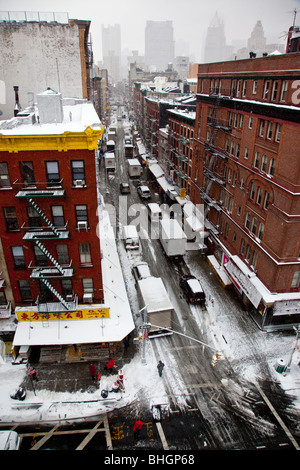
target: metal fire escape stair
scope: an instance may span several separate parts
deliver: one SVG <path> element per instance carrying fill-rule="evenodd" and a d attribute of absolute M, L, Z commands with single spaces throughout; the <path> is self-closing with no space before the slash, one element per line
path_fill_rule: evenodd
<path fill-rule="evenodd" d="M 30 191 L 26 190 L 27 191 L 19 191 L 16 196 L 16 198 L 25 199 L 41 218 L 50 230 L 29 231 L 24 235 L 23 240 L 32 240 L 40 250 L 47 258 L 54 267 L 47 266 L 34 268 L 30 277 L 41 281 L 46 288 L 57 298 L 59 302 L 67 311 L 74 310 L 75 302 L 67 302 L 51 283 L 49 279 L 60 278 L 68 278 L 73 276 L 73 269 L 69 267 L 66 268 L 61 266 L 41 241 L 42 240 L 56 240 L 69 238 L 69 232 L 65 230 L 58 230 L 48 218 L 38 204 L 34 200 L 33 198 L 61 197 L 65 195 L 65 190 L 50 190 L 38 191 L 34 190 Z M 49 306 L 41 304 L 37 298 L 38 309 L 46 315 Z M 60 310 L 60 306 L 56 306 L 56 310 Z"/>

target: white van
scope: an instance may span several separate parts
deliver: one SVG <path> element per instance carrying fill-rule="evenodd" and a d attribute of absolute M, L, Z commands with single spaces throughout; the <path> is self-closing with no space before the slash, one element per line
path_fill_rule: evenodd
<path fill-rule="evenodd" d="M 130 250 L 139 249 L 139 237 L 136 228 L 137 227 L 133 225 L 129 225 L 127 226 L 123 226 L 123 237 L 126 250 Z"/>
<path fill-rule="evenodd" d="M 148 212 L 151 222 L 156 222 L 158 223 L 162 218 L 162 212 L 159 205 L 156 203 L 149 203 L 148 206 Z"/>

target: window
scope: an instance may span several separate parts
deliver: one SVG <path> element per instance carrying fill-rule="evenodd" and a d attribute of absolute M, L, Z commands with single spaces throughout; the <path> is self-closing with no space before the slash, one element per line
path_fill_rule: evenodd
<path fill-rule="evenodd" d="M 258 223 L 256 218 L 254 216 L 252 220 L 251 232 L 255 235 L 256 233 L 257 227 L 257 223 Z"/>
<path fill-rule="evenodd" d="M 73 185 L 75 185 L 75 181 L 80 180 L 84 182 L 83 184 L 85 184 L 85 168 L 84 161 L 73 161 L 71 162 L 72 170 L 72 175 Z"/>
<path fill-rule="evenodd" d="M 259 135 L 260 137 L 264 137 L 265 129 L 265 122 L 264 120 L 260 120 Z"/>
<path fill-rule="evenodd" d="M 255 183 L 252 183 L 250 191 L 250 199 L 253 200 L 255 195 L 255 192 L 256 188 Z"/>
<path fill-rule="evenodd" d="M 243 126 L 243 122 L 244 118 L 243 114 L 240 114 L 239 123 L 239 127 L 242 128 Z"/>
<path fill-rule="evenodd" d="M 91 262 L 90 244 L 79 244 L 80 262 L 82 264 L 90 264 Z"/>
<path fill-rule="evenodd" d="M 269 173 L 270 175 L 274 175 L 275 171 L 275 159 L 273 158 L 271 158 L 269 166 Z"/>
<path fill-rule="evenodd" d="M 262 188 L 260 187 L 258 187 L 257 196 L 256 202 L 259 206 L 261 204 L 262 198 Z"/>
<path fill-rule="evenodd" d="M 272 139 L 273 129 L 273 123 L 271 122 L 269 122 L 267 132 L 267 139 L 270 140 Z"/>
<path fill-rule="evenodd" d="M 20 280 L 19 282 L 18 280 L 20 294 L 22 302 L 23 301 L 30 301 L 32 300 L 32 296 L 29 281 L 27 280 Z"/>
<path fill-rule="evenodd" d="M 21 246 L 13 246 L 11 248 L 13 259 L 15 269 L 16 268 L 26 268 L 25 258 L 24 256 L 23 247 Z"/>
<path fill-rule="evenodd" d="M 282 125 L 281 124 L 277 124 L 276 126 L 275 141 L 276 142 L 280 142 L 282 127 Z"/>
<path fill-rule="evenodd" d="M 251 129 L 253 128 L 253 117 L 249 117 L 249 119 L 248 128 Z"/>
<path fill-rule="evenodd" d="M 287 79 L 286 81 L 285 79 L 282 83 L 281 93 L 280 100 L 280 101 L 284 102 L 286 99 L 288 83 Z"/>
<path fill-rule="evenodd" d="M 240 152 L 240 143 L 237 143 L 236 148 L 236 158 L 239 158 Z"/>
<path fill-rule="evenodd" d="M 245 221 L 245 225 L 249 230 L 250 226 L 250 223 L 251 217 L 250 213 L 247 213 L 246 216 Z"/>
<path fill-rule="evenodd" d="M 267 209 L 269 203 L 270 197 L 270 193 L 268 192 L 266 192 L 265 195 L 263 208 L 266 209 Z"/>
<path fill-rule="evenodd" d="M 38 266 L 46 266 L 48 265 L 48 261 L 46 255 L 41 251 L 39 247 L 35 246 L 34 247 L 35 259 L 37 267 Z"/>
<path fill-rule="evenodd" d="M 243 237 L 241 240 L 241 244 L 240 251 L 243 256 L 245 249 L 245 240 Z"/>
<path fill-rule="evenodd" d="M 236 96 L 239 97 L 241 88 L 241 80 L 238 80 L 237 83 L 237 89 Z"/>
<path fill-rule="evenodd" d="M 88 221 L 87 205 L 76 205 L 75 208 L 76 216 L 76 220 L 77 222 L 82 221 Z"/>
<path fill-rule="evenodd" d="M 256 251 L 254 251 L 253 253 L 252 262 L 252 266 L 254 270 L 256 267 L 258 255 Z"/>
<path fill-rule="evenodd" d="M 8 302 L 7 301 L 6 296 L 4 291 L 0 291 L 0 306 L 6 306 Z"/>
<path fill-rule="evenodd" d="M 29 206 L 25 209 L 27 209 L 27 213 L 28 219 L 29 227 L 34 228 L 38 228 L 42 227 L 41 219 L 40 217 L 35 210 L 30 206 Z"/>
<path fill-rule="evenodd" d="M 265 83 L 264 88 L 263 96 L 263 100 L 267 100 L 268 98 L 269 93 L 270 81 L 267 80 Z"/>
<path fill-rule="evenodd" d="M 35 180 L 33 168 L 33 163 L 30 161 L 26 161 L 24 162 L 20 162 L 20 169 L 22 177 L 23 182 L 25 186 L 33 185 L 35 184 Z"/>
<path fill-rule="evenodd" d="M 19 230 L 17 217 L 15 207 L 3 207 L 4 219 L 5 219 L 6 229 L 9 232 Z"/>
<path fill-rule="evenodd" d="M 247 147 L 245 148 L 244 159 L 248 159 L 249 155 L 249 148 Z"/>
<path fill-rule="evenodd" d="M 243 83 L 242 93 L 242 97 L 245 97 L 246 95 L 247 86 L 247 82 L 245 79 Z"/>
<path fill-rule="evenodd" d="M 249 262 L 251 255 L 251 249 L 250 245 L 247 245 L 247 247 L 245 259 L 248 263 Z"/>
<path fill-rule="evenodd" d="M 8 167 L 7 163 L 3 162 L 0 162 L 0 188 L 11 187 L 11 185 L 8 171 Z"/>
<path fill-rule="evenodd" d="M 239 217 L 241 213 L 241 206 L 238 206 L 237 209 L 237 216 Z"/>
<path fill-rule="evenodd" d="M 63 209 L 63 206 L 53 206 L 51 207 L 52 215 L 53 225 L 58 227 L 66 225 L 65 224 Z"/>
<path fill-rule="evenodd" d="M 265 153 L 262 158 L 261 171 L 266 172 L 267 170 L 267 156 Z"/>
<path fill-rule="evenodd" d="M 255 154 L 254 162 L 254 166 L 255 168 L 259 168 L 260 157 L 260 153 L 257 151 Z"/>
<path fill-rule="evenodd" d="M 73 296 L 73 292 L 72 281 L 71 279 L 62 279 L 61 282 L 61 287 L 63 296 L 66 297 L 67 295 L 72 296 Z"/>
<path fill-rule="evenodd" d="M 58 262 L 61 264 L 69 264 L 70 260 L 69 262 L 68 246 L 64 244 L 60 245 L 57 245 L 56 248 Z"/>
<path fill-rule="evenodd" d="M 93 279 L 91 278 L 84 278 L 86 279 L 82 279 L 83 287 L 84 294 L 85 293 L 93 293 L 94 290 L 93 285 Z"/>
<path fill-rule="evenodd" d="M 291 288 L 298 288 L 300 284 L 300 271 L 296 271 L 293 276 L 292 282 L 291 284 Z"/>
<path fill-rule="evenodd" d="M 57 161 L 47 161 L 49 162 L 45 162 L 46 166 L 46 173 L 47 183 L 51 185 L 54 185 L 60 182 L 59 168 L 58 163 Z"/>
<path fill-rule="evenodd" d="M 264 231 L 264 224 L 262 223 L 259 224 L 258 234 L 259 235 L 257 235 L 260 240 L 262 240 Z"/>
<path fill-rule="evenodd" d="M 255 94 L 257 93 L 257 86 L 258 82 L 256 80 L 255 82 L 254 80 L 253 85 L 252 93 Z"/>
<path fill-rule="evenodd" d="M 279 83 L 276 79 L 273 83 L 272 90 L 271 100 L 274 101 L 277 99 L 278 89 L 278 83 Z"/>
<path fill-rule="evenodd" d="M 231 183 L 231 179 L 232 171 L 230 167 L 228 170 L 228 175 L 227 179 L 228 183 Z"/>

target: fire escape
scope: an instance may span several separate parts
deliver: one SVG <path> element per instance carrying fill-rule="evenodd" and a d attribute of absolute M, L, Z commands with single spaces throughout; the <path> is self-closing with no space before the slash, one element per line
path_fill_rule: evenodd
<path fill-rule="evenodd" d="M 219 107 L 222 95 L 218 94 L 216 100 L 216 104 L 213 109 L 211 116 L 208 117 L 207 124 L 208 127 L 212 128 L 209 140 L 205 142 L 204 150 L 209 154 L 209 163 L 204 165 L 203 173 L 205 177 L 203 182 L 203 186 L 201 189 L 201 195 L 206 204 L 205 205 L 204 215 L 205 219 L 211 206 L 213 206 L 216 210 L 220 211 L 220 207 L 216 200 L 213 199 L 210 194 L 211 187 L 214 182 L 221 186 L 225 186 L 225 181 L 215 173 L 214 169 L 215 163 L 217 158 L 224 160 L 225 163 L 228 158 L 225 152 L 217 147 L 216 142 L 216 138 L 219 130 L 227 132 L 231 132 L 231 127 L 227 121 L 224 121 L 218 118 Z"/>
<path fill-rule="evenodd" d="M 39 313 L 46 319 L 49 312 L 56 312 L 75 311 L 77 307 L 77 296 L 65 299 L 57 290 L 53 285 L 51 281 L 55 279 L 70 279 L 73 275 L 73 268 L 71 268 L 71 263 L 67 266 L 62 266 L 54 257 L 46 247 L 47 242 L 55 240 L 59 241 L 69 239 L 70 235 L 65 226 L 63 227 L 56 227 L 47 217 L 40 206 L 40 200 L 52 198 L 61 198 L 65 196 L 65 191 L 61 186 L 60 188 L 40 190 L 32 188 L 24 188 L 16 193 L 16 199 L 24 199 L 34 210 L 43 221 L 45 225 L 41 227 L 30 228 L 23 237 L 23 240 L 31 242 L 44 254 L 50 263 L 45 266 L 32 267 L 30 262 L 29 266 L 32 270 L 30 277 L 40 282 L 41 287 L 47 290 L 56 297 L 57 302 L 50 302 L 46 300 L 50 296 L 44 295 L 42 301 L 37 297 L 36 302 Z"/>

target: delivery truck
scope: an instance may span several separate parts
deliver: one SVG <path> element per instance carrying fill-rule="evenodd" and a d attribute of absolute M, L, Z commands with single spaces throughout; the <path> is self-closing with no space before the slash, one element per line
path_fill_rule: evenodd
<path fill-rule="evenodd" d="M 161 228 L 160 233 L 160 241 L 164 250 L 166 255 L 170 257 L 180 257 L 185 255 L 186 251 L 186 240 L 187 238 L 180 225 L 178 221 L 174 219 L 165 218 L 160 221 Z"/>
<path fill-rule="evenodd" d="M 104 158 L 105 168 L 107 171 L 114 172 L 116 167 L 115 159 L 115 155 L 114 152 L 104 153 Z"/>
<path fill-rule="evenodd" d="M 146 323 L 152 324 L 148 333 L 148 338 L 172 334 L 172 324 L 172 320 L 174 309 L 163 282 L 161 278 L 153 277 L 151 276 L 137 281 L 138 289 L 138 295 L 141 309 L 144 308 L 142 314 Z"/>
<path fill-rule="evenodd" d="M 128 173 L 130 177 L 140 177 L 140 176 L 142 172 L 142 168 L 140 163 L 138 159 L 134 159 L 134 158 L 132 159 L 128 159 L 127 161 L 128 169 Z"/>

